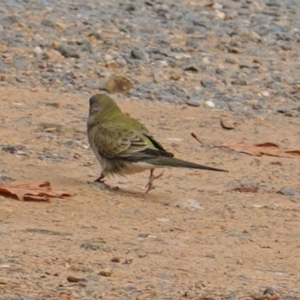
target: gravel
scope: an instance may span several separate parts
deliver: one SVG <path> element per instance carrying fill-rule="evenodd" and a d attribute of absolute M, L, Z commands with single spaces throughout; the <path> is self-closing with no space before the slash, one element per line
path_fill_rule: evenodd
<path fill-rule="evenodd" d="M 252 111 L 256 114 L 279 113 L 276 107 L 299 107 L 300 93 L 300 64 L 299 60 L 300 24 L 300 2 L 291 0 L 281 1 L 262 0 L 230 1 L 221 0 L 217 2 L 193 1 L 175 2 L 171 0 L 155 1 L 106 0 L 98 1 L 17 0 L 6 1 L 2 0 L 0 4 L 0 33 L 2 42 L 0 46 L 0 65 L 1 72 L 0 85 L 34 86 L 39 85 L 65 92 L 73 91 L 95 93 L 100 89 L 107 78 L 113 74 L 125 76 L 134 81 L 134 86 L 125 97 L 147 99 L 178 103 L 187 103 L 189 99 L 198 104 L 210 100 L 216 103 L 216 108 L 222 108 L 241 113 Z M 192 89 L 199 88 L 201 94 L 195 99 Z M 257 99 L 257 105 L 249 104 L 249 99 Z M 300 114 L 296 113 L 285 114 L 289 117 L 296 117 Z M 173 78 L 174 70 L 179 74 Z"/>

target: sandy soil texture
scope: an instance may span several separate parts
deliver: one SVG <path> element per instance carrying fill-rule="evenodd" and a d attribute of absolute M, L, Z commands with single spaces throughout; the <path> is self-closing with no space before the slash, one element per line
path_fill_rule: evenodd
<path fill-rule="evenodd" d="M 155 182 L 155 189 L 148 194 L 143 193 L 148 176 L 148 172 L 124 178 L 113 178 L 108 181 L 109 185 L 121 187 L 119 191 L 102 190 L 88 183 L 99 175 L 100 168 L 87 143 L 86 127 L 89 94 L 61 94 L 51 90 L 2 87 L 0 91 L 1 149 L 1 179 L 12 178 L 19 181 L 50 182 L 54 188 L 77 194 L 68 199 L 53 199 L 48 202 L 23 202 L 0 196 L 0 299 L 221 299 L 249 299 L 254 296 L 264 299 L 300 299 L 300 236 L 299 231 L 300 207 L 300 162 L 299 157 L 289 158 L 247 155 L 224 148 L 215 147 L 232 140 L 254 143 L 274 142 L 284 149 L 299 149 L 299 119 L 286 117 L 281 114 L 266 116 L 237 117 L 221 110 L 155 102 L 128 101 L 126 96 L 116 97 L 122 109 L 143 122 L 158 140 L 178 157 L 203 164 L 228 169 L 230 173 L 205 172 L 181 169 L 166 169 L 162 177 Z M 231 130 L 223 129 L 219 120 L 226 117 L 236 127 Z M 190 136 L 194 132 L 202 142 L 202 145 Z"/>

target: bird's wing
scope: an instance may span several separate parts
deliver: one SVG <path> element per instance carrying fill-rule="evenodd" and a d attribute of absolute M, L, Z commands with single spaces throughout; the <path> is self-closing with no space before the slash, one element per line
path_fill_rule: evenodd
<path fill-rule="evenodd" d="M 146 129 L 141 131 L 133 129 L 131 126 L 127 127 L 122 124 L 104 124 L 96 128 L 95 127 L 94 138 L 100 155 L 101 155 L 107 158 L 117 158 L 132 161 L 142 161 L 142 160 L 161 156 L 166 157 L 172 157 L 172 154 L 164 150 L 162 146 L 157 142 L 153 138 Z"/>

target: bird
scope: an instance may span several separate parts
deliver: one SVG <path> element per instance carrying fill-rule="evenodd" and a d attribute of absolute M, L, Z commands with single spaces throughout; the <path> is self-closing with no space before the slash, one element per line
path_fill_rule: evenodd
<path fill-rule="evenodd" d="M 103 93 L 92 96 L 89 100 L 89 114 L 87 124 L 87 135 L 90 146 L 101 166 L 102 171 L 99 177 L 94 181 L 105 184 L 105 178 L 110 175 L 118 175 L 123 176 L 150 170 L 150 174 L 145 193 L 148 193 L 153 187 L 153 181 L 163 175 L 154 175 L 154 169 L 168 167 L 197 169 L 221 172 L 228 172 L 228 171 L 198 164 L 175 158 L 173 153 L 166 151 L 160 143 L 155 139 L 144 125 L 136 119 L 131 117 L 127 114 L 123 113 L 115 101 L 108 95 Z"/>

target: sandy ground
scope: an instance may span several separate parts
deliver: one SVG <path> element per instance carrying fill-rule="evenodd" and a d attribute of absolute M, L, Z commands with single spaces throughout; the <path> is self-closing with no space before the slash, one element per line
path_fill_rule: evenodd
<path fill-rule="evenodd" d="M 124 178 L 113 178 L 107 181 L 111 185 L 120 187 L 119 191 L 102 190 L 88 183 L 99 175 L 100 168 L 88 145 L 85 131 L 89 94 L 61 94 L 57 91 L 37 89 L 25 90 L 8 87 L 0 89 L 1 147 L 1 174 L 19 181 L 50 182 L 53 187 L 77 195 L 67 199 L 53 199 L 48 202 L 23 202 L 0 196 L 0 299 L 228 299 L 250 299 L 254 295 L 261 295 L 267 287 L 271 287 L 275 295 L 267 295 L 268 299 L 300 299 L 300 159 L 263 156 L 255 157 L 223 148 L 211 147 L 233 140 L 254 143 L 275 142 L 285 149 L 299 149 L 299 119 L 279 115 L 242 117 L 234 116 L 217 109 L 182 106 L 154 102 L 128 101 L 124 95 L 117 101 L 124 111 L 141 120 L 161 143 L 178 157 L 203 164 L 227 169 L 230 173 L 223 173 L 177 169 L 166 169 L 162 178 L 155 182 L 155 188 L 148 195 L 143 192 L 148 176 L 147 172 Z M 220 125 L 220 118 L 225 115 L 237 124 L 234 130 L 225 130 Z M 283 188 L 291 189 L 293 195 L 276 193 Z M 202 145 L 190 136 L 193 131 L 202 140 Z M 239 192 L 234 189 L 246 186 Z"/>

